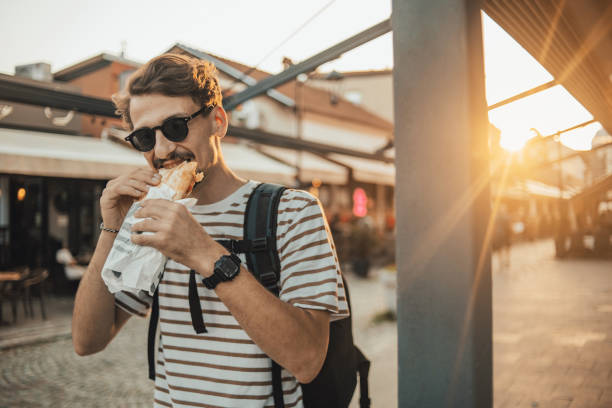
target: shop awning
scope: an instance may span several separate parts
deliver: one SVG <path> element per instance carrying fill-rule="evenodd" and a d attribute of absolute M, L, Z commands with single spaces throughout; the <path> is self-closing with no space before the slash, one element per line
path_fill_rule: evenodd
<path fill-rule="evenodd" d="M 95 179 L 110 179 L 140 166 L 147 166 L 146 162 L 142 156 L 136 152 L 121 146 L 111 141 L 88 137 L 39 132 L 27 130 L 5 129 L 0 129 L 0 173 L 55 177 Z"/>
<path fill-rule="evenodd" d="M 308 152 L 299 152 L 294 150 L 265 146 L 261 146 L 260 150 L 264 153 L 272 157 L 282 161 L 294 167 L 300 166 L 300 177 L 303 181 L 307 182 L 316 178 L 320 180 L 325 184 L 346 184 L 348 180 L 348 170 L 346 167 L 339 165 Z"/>
<path fill-rule="evenodd" d="M 297 172 L 295 168 L 275 160 L 241 143 L 236 143 L 222 142 L 221 145 L 224 158 L 229 168 L 240 176 L 249 179 L 264 182 L 271 182 L 283 184 L 289 186 L 294 185 Z"/>
<path fill-rule="evenodd" d="M 337 154 L 330 154 L 329 156 L 331 159 L 343 164 L 352 168 L 354 179 L 358 181 L 376 184 L 383 184 L 393 186 L 395 185 L 395 166 L 392 164 L 379 161 L 360 158 Z"/>
<path fill-rule="evenodd" d="M 147 166 L 146 161 L 140 153 L 109 140 L 89 137 L 58 134 L 24 130 L 0 128 L 0 173 L 53 177 L 78 178 L 108 180 L 138 167 Z M 272 159 L 244 145 L 228 143 L 223 143 L 224 156 L 231 169 L 241 176 L 250 179 L 293 185 L 296 173 L 295 169 Z"/>
<path fill-rule="evenodd" d="M 300 167 L 300 173 L 302 181 L 306 181 L 318 178 L 324 183 L 329 184 L 347 184 L 349 168 L 353 170 L 353 178 L 357 181 L 376 184 L 395 185 L 395 166 L 389 163 L 339 154 L 330 154 L 327 156 L 331 161 L 310 153 L 302 152 Z M 298 161 L 298 152 L 292 150 L 262 146 L 261 151 L 273 157 L 292 165 L 297 165 Z"/>
<path fill-rule="evenodd" d="M 562 191 L 557 187 L 534 180 L 527 180 L 519 185 L 513 186 L 504 190 L 502 194 L 503 197 L 519 200 L 526 200 L 532 197 L 538 197 L 556 199 L 560 198 L 569 199 L 577 193 L 577 190 L 573 188 L 567 187 Z"/>

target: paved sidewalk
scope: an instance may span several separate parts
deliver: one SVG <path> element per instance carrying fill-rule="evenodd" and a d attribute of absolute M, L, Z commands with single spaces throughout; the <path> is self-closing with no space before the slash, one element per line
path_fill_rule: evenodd
<path fill-rule="evenodd" d="M 369 390 L 373 408 L 397 407 L 397 326 L 395 322 L 389 322 L 375 323 L 373 318 L 388 310 L 384 287 L 381 283 L 379 277 L 381 271 L 372 271 L 368 279 L 362 279 L 347 273 L 347 283 L 349 287 L 353 312 L 353 330 L 355 343 L 371 362 L 369 377 Z M 358 386 L 349 408 L 358 408 L 359 390 Z"/>
<path fill-rule="evenodd" d="M 500 269 L 494 256 L 493 304 L 494 326 L 494 408 L 612 408 L 612 262 L 586 259 L 556 261 L 551 241 L 512 247 L 511 267 Z M 115 406 L 150 407 L 152 403 L 152 385 L 146 378 L 146 320 L 133 318 L 104 352 L 88 357 L 75 356 L 69 336 L 60 336 L 43 343 L 45 336 L 32 340 L 36 321 L 28 322 L 33 326 L 20 328 L 23 337 L 35 342 L 28 345 L 0 349 L 0 407 L 100 407 Z M 373 318 L 386 309 L 384 289 L 375 272 L 368 280 L 347 274 L 354 311 L 354 334 L 356 342 L 371 360 L 370 389 L 374 408 L 397 407 L 397 330 L 394 322 L 375 324 Z M 37 323 L 40 330 L 49 324 L 65 334 L 70 320 L 71 300 L 62 312 L 57 314 L 44 324 Z M 0 344 L 8 339 L 4 326 L 0 331 Z M 357 408 L 358 391 L 350 408 Z"/>
<path fill-rule="evenodd" d="M 513 247 L 510 268 L 494 268 L 493 308 L 494 324 L 494 387 L 496 408 L 520 407 L 561 408 L 612 408 L 612 262 L 589 259 L 558 260 L 554 258 L 554 245 L 549 241 Z"/>
<path fill-rule="evenodd" d="M 0 351 L 0 408 L 53 407 L 93 407 L 134 407 L 151 408 L 153 403 L 153 383 L 148 380 L 146 356 L 146 320 L 133 318 L 105 351 L 92 356 L 80 357 L 73 351 L 71 339 L 67 338 Z"/>
<path fill-rule="evenodd" d="M 495 254 L 493 258 L 493 321 L 494 369 L 494 408 L 612 408 L 612 260 L 579 259 L 555 260 L 552 240 L 517 245 L 512 248 L 510 265 L 502 268 Z M 374 408 L 397 406 L 397 330 L 395 324 L 372 325 L 372 317 L 385 307 L 382 285 L 375 279 L 364 280 L 349 279 L 356 320 L 355 340 L 372 361 L 370 388 Z M 350 408 L 358 408 L 355 397 Z"/>
<path fill-rule="evenodd" d="M 47 319 L 43 320 L 41 316 L 38 300 L 34 300 L 33 308 L 34 313 L 34 317 L 26 317 L 21 304 L 18 305 L 18 319 L 16 324 L 12 323 L 12 315 L 9 305 L 5 304 L 3 310 L 4 318 L 0 317 L 0 320 L 11 323 L 0 326 L 0 350 L 51 341 L 62 338 L 70 338 L 71 334 L 71 320 L 73 305 L 73 299 L 70 297 L 65 297 L 45 296 L 45 302 Z"/>
<path fill-rule="evenodd" d="M 115 406 L 152 407 L 153 384 L 147 378 L 146 348 L 147 320 L 134 317 L 130 320 L 105 351 L 92 356 L 78 357 L 73 350 L 70 337 L 70 321 L 73 301 L 69 298 L 49 299 L 49 319 L 43 322 L 39 315 L 34 319 L 24 320 L 22 314 L 16 327 L 0 327 L 0 408 L 11 407 L 104 407 Z M 376 407 L 392 407 L 396 405 L 397 385 L 397 352 L 396 326 L 394 322 L 375 324 L 371 321 L 378 314 L 386 310 L 384 291 L 375 270 L 369 279 L 363 279 L 347 274 L 354 311 L 354 329 L 355 341 L 373 363 L 370 373 L 370 395 Z M 358 389 L 351 407 L 358 407 Z"/>

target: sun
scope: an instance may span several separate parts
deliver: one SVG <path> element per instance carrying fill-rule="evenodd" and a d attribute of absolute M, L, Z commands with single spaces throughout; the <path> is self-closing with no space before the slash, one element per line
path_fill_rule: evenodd
<path fill-rule="evenodd" d="M 514 135 L 510 135 L 502 133 L 500 141 L 500 146 L 504 149 L 511 152 L 517 152 L 521 150 L 527 143 L 528 139 L 518 136 Z"/>
<path fill-rule="evenodd" d="M 538 134 L 533 128 L 529 128 L 528 123 L 520 121 L 518 118 L 511 122 L 504 123 L 499 128 L 501 132 L 499 144 L 504 149 L 511 152 L 519 152 L 527 143 L 527 142 Z"/>

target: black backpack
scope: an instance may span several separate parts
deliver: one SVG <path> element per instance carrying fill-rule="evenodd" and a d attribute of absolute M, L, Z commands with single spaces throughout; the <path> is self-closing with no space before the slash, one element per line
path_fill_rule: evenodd
<path fill-rule="evenodd" d="M 301 384 L 304 406 L 308 408 L 337 408 L 348 407 L 355 390 L 358 372 L 360 379 L 360 408 L 370 408 L 368 384 L 369 362 L 353 342 L 352 315 L 347 318 L 331 322 L 330 326 L 328 350 L 322 369 L 314 380 L 307 384 Z M 264 287 L 278 297 L 279 293 L 280 265 L 276 244 L 276 234 L 278 206 L 285 187 L 267 183 L 262 183 L 256 187 L 249 197 L 245 213 L 244 228 L 244 241 L 224 240 L 217 241 L 233 253 L 245 253 L 248 268 Z M 190 273 L 189 288 L 189 301 L 193 327 L 197 333 L 206 332 L 196 286 L 195 277 L 196 273 L 192 269 Z M 154 295 L 149 330 L 148 346 L 149 368 L 149 378 L 155 380 L 155 336 L 159 311 L 157 290 Z M 284 408 L 280 366 L 272 360 L 272 379 L 275 408 Z M 343 279 L 347 302 L 351 310 L 348 287 Z"/>

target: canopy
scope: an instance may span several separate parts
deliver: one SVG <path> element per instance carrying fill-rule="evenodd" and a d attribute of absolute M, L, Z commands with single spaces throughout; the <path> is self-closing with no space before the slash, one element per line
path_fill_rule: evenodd
<path fill-rule="evenodd" d="M 0 173 L 55 177 L 95 179 L 110 179 L 140 166 L 148 166 L 141 154 L 110 141 L 89 137 L 39 132 L 27 130 L 5 129 L 0 129 Z"/>
<path fill-rule="evenodd" d="M 346 184 L 348 179 L 348 169 L 345 167 L 324 159 L 314 154 L 303 151 L 303 152 L 287 149 L 265 146 L 261 146 L 261 151 L 266 154 L 272 157 L 282 161 L 292 166 L 300 168 L 300 178 L 304 181 L 309 181 L 316 178 L 327 184 Z"/>
<path fill-rule="evenodd" d="M 383 184 L 393 186 L 395 185 L 395 166 L 392 164 L 380 161 L 361 158 L 338 154 L 330 154 L 329 157 L 337 162 L 341 163 L 352 168 L 353 172 L 353 178 L 358 181 L 376 184 Z"/>
<path fill-rule="evenodd" d="M 146 167 L 147 163 L 141 153 L 107 139 L 23 130 L 0 128 L 0 173 L 53 177 L 77 178 L 107 180 L 118 176 L 139 167 Z M 250 179 L 293 185 L 296 173 L 295 169 L 272 159 L 242 144 L 223 143 L 222 147 L 227 165 L 240 176 Z"/>
<path fill-rule="evenodd" d="M 297 173 L 296 169 L 290 166 L 275 160 L 241 143 L 222 142 L 221 146 L 224 158 L 229 168 L 242 177 L 263 182 L 273 182 L 288 185 L 294 185 Z"/>

